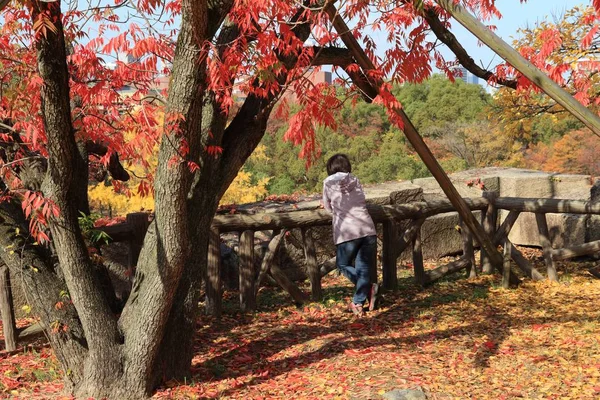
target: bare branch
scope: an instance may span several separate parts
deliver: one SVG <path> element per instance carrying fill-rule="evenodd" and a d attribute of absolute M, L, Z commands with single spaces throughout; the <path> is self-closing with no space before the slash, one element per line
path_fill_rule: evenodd
<path fill-rule="evenodd" d="M 0 13 L 10 2 L 10 0 L 0 0 Z"/>
<path fill-rule="evenodd" d="M 517 80 L 510 80 L 498 77 L 492 72 L 484 69 L 477 65 L 473 59 L 456 38 L 453 33 L 449 31 L 441 20 L 433 7 L 426 7 L 422 13 L 422 15 L 427 22 L 438 39 L 446 45 L 456 56 L 461 65 L 474 75 L 487 81 L 491 80 L 497 84 L 515 89 L 517 88 Z"/>
<path fill-rule="evenodd" d="M 316 66 L 325 65 L 334 65 L 339 66 L 345 68 L 349 65 L 355 62 L 349 50 L 345 48 L 335 47 L 321 47 L 313 46 L 314 52 L 316 56 L 312 61 L 312 65 Z"/>

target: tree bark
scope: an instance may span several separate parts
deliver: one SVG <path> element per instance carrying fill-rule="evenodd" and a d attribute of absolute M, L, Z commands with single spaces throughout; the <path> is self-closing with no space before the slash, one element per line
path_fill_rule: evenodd
<path fill-rule="evenodd" d="M 69 81 L 60 2 L 45 3 L 31 3 L 31 19 L 35 24 L 40 14 L 45 13 L 54 26 L 56 31 L 48 30 L 47 35 L 40 35 L 36 41 L 38 71 L 43 82 L 41 86 L 41 111 L 44 128 L 47 137 L 48 169 L 42 188 L 44 193 L 58 206 L 60 213 L 50 224 L 51 236 L 69 292 L 86 335 L 86 341 L 89 350 L 83 367 L 83 376 L 75 390 L 76 396 L 106 397 L 111 394 L 111 387 L 119 377 L 122 366 L 120 356 L 120 345 L 121 339 L 117 328 L 116 319 L 101 291 L 99 283 L 94 273 L 78 223 L 78 213 L 80 188 L 76 187 L 79 182 L 75 175 L 80 162 L 81 155 L 76 143 L 71 119 Z"/>
<path fill-rule="evenodd" d="M 13 351 L 16 349 L 18 336 L 17 333 L 13 299 L 12 294 L 12 289 L 10 279 L 9 269 L 4 263 L 0 263 L 0 311 L 2 319 L 5 347 L 5 351 Z"/>
<path fill-rule="evenodd" d="M 84 360 L 88 353 L 87 342 L 82 325 L 78 317 L 77 312 L 70 300 L 67 287 L 57 276 L 53 265 L 49 262 L 49 258 L 43 247 L 34 245 L 26 239 L 27 224 L 20 206 L 7 202 L 0 202 L 0 258 L 9 268 L 11 272 L 13 285 L 21 285 L 27 295 L 27 301 L 31 307 L 34 314 L 39 316 L 44 326 L 49 327 L 46 332 L 56 356 L 60 362 L 64 372 L 65 388 L 68 391 L 74 390 L 80 384 L 83 377 L 83 366 Z M 17 227 L 22 233 L 17 234 Z"/>
<path fill-rule="evenodd" d="M 302 233 L 306 264 L 306 268 L 310 283 L 311 291 L 311 299 L 314 301 L 318 301 L 322 300 L 323 293 L 322 292 L 320 272 L 317 264 L 316 249 L 311 230 L 303 228 Z"/>

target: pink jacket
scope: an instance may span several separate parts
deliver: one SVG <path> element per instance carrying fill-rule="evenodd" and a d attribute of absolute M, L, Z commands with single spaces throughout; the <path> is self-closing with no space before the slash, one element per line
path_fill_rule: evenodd
<path fill-rule="evenodd" d="M 333 229 L 334 243 L 337 244 L 367 236 L 376 235 L 376 228 L 366 208 L 365 194 L 361 185 L 358 179 L 350 173 L 337 172 L 324 180 L 323 191 L 323 202 L 324 208 L 333 214 Z"/>

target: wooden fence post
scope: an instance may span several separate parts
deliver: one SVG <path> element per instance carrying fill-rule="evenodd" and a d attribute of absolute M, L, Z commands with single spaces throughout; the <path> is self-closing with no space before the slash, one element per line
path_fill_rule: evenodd
<path fill-rule="evenodd" d="M 552 256 L 553 251 L 550 239 L 549 234 L 546 217 L 545 213 L 535 213 L 536 220 L 539 234 L 540 243 L 542 247 L 545 262 L 547 267 L 547 271 L 548 279 L 552 281 L 557 281 L 558 277 Z"/>
<path fill-rule="evenodd" d="M 4 338 L 5 338 L 5 349 L 8 351 L 12 351 L 16 350 L 17 340 L 17 331 L 16 327 L 13 301 L 9 270 L 3 262 L 0 266 L 0 310 L 2 318 Z"/>
<path fill-rule="evenodd" d="M 212 315 L 220 318 L 222 309 L 221 282 L 221 273 L 220 235 L 218 229 L 211 228 L 209 235 L 209 243 L 207 268 L 205 278 L 205 290 L 206 294 L 205 309 L 206 314 Z"/>
<path fill-rule="evenodd" d="M 397 273 L 397 260 L 398 256 L 396 246 L 396 242 L 398 238 L 398 231 L 396 223 L 392 220 L 388 220 L 383 223 L 382 259 L 383 288 L 389 290 L 396 290 L 398 282 Z"/>
<path fill-rule="evenodd" d="M 511 270 L 510 266 L 511 254 L 512 245 L 510 241 L 506 238 L 504 243 L 503 262 L 502 286 L 504 289 L 508 289 L 510 285 L 510 276 Z"/>
<path fill-rule="evenodd" d="M 239 293 L 240 307 L 243 312 L 251 311 L 256 309 L 255 284 L 254 257 L 254 230 L 246 230 L 241 233 L 240 238 L 239 255 L 240 253 L 239 274 Z"/>
<path fill-rule="evenodd" d="M 319 268 L 317 264 L 316 249 L 311 230 L 307 229 L 301 229 L 305 255 L 307 274 L 309 278 L 311 290 L 311 299 L 314 301 L 320 301 L 322 297 L 321 277 Z"/>
<path fill-rule="evenodd" d="M 492 242 L 496 229 L 497 219 L 497 209 L 495 203 L 495 201 L 498 196 L 498 192 L 489 192 L 487 191 L 483 193 L 483 197 L 489 201 L 488 206 L 485 213 L 485 218 L 483 222 L 483 227 L 486 234 Z M 481 252 L 482 274 L 492 274 L 494 270 L 494 267 L 487 252 L 483 251 Z"/>
<path fill-rule="evenodd" d="M 477 272 L 474 254 L 473 241 L 473 236 L 464 222 L 463 218 L 459 218 L 459 223 L 461 231 L 461 235 L 463 247 L 463 257 L 470 262 L 471 265 L 469 271 L 469 278 L 473 278 L 477 277 Z"/>
<path fill-rule="evenodd" d="M 129 250 L 128 261 L 129 267 L 135 267 L 137 264 L 140 252 L 143 246 L 144 239 L 149 225 L 148 214 L 143 212 L 139 212 L 137 213 L 131 213 L 126 215 L 126 223 L 128 223 L 131 229 L 132 235 L 129 241 Z"/>
<path fill-rule="evenodd" d="M 416 234 L 413 244 L 412 252 L 413 258 L 413 265 L 414 269 L 415 279 L 418 284 L 423 286 L 426 282 L 425 271 L 424 269 L 423 258 L 421 240 L 421 233 L 419 229 Z"/>

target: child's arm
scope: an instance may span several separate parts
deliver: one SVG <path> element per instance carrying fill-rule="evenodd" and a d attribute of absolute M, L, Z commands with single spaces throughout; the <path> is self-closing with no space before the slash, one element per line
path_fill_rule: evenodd
<path fill-rule="evenodd" d="M 332 212 L 330 201 L 327 195 L 327 190 L 325 186 L 323 188 L 323 193 L 322 204 L 325 210 L 329 211 L 327 212 Z"/>

